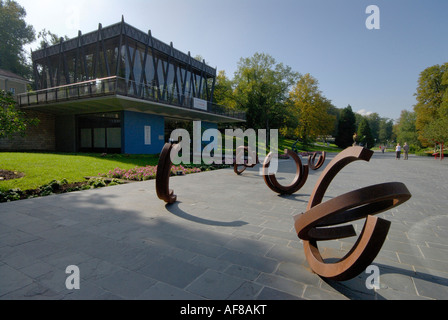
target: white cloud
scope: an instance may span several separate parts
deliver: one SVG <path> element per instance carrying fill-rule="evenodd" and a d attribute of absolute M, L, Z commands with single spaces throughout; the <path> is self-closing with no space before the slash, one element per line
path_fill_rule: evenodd
<path fill-rule="evenodd" d="M 363 116 L 367 116 L 373 113 L 372 111 L 367 111 L 366 109 L 362 109 L 358 111 L 355 112 Z"/>

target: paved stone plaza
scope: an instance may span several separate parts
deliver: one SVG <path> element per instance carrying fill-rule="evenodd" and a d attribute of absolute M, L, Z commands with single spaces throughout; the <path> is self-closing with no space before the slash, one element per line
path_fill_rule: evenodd
<path fill-rule="evenodd" d="M 280 196 L 271 191 L 258 173 L 260 165 L 237 176 L 231 168 L 170 178 L 170 185 L 179 199 L 174 205 L 167 205 L 156 197 L 155 180 L 0 204 L 0 299 L 134 299 L 193 300 L 200 299 L 223 300 L 359 299 L 367 300 L 374 299 L 448 299 L 448 160 L 410 156 L 408 160 L 394 160 L 394 153 L 375 153 L 370 162 L 358 161 L 351 163 L 338 174 L 328 189 L 324 200 L 362 187 L 385 182 L 403 182 L 412 194 L 410 201 L 379 215 L 393 222 L 386 241 L 374 263 L 380 270 L 380 289 L 367 289 L 366 281 L 370 274 L 364 272 L 352 280 L 341 282 L 325 281 L 309 269 L 300 241 L 294 231 L 293 216 L 305 211 L 309 197 L 323 168 L 311 172 L 304 187 L 291 196 Z M 326 257 L 342 257 L 356 241 L 356 237 L 319 243 Z M 65 269 L 71 265 L 78 266 L 80 273 L 80 289 L 67 289 L 66 281 L 70 275 Z M 279 178 L 284 183 L 290 179 L 294 164 L 289 160 L 281 160 Z M 363 221 L 355 222 L 358 235 Z M 327 164 L 335 154 L 330 154 L 323 166 Z"/>

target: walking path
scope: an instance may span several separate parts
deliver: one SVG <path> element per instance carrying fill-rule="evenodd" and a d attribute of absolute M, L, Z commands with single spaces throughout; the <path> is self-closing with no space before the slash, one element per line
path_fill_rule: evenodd
<path fill-rule="evenodd" d="M 316 181 L 323 169 L 312 171 L 304 187 L 291 196 L 279 196 L 271 191 L 258 173 L 260 164 L 238 176 L 230 169 L 226 169 L 170 178 L 170 185 L 179 198 L 175 204 L 167 205 L 155 196 L 155 180 L 0 204 L 0 299 L 143 299 L 184 300 L 207 299 L 215 300 L 364 299 L 448 299 L 448 162 L 410 155 L 407 161 L 394 159 L 394 153 L 375 153 L 370 162 L 358 161 L 351 163 L 338 174 L 328 189 L 324 200 L 369 185 L 386 182 L 403 182 L 412 194 L 412 199 L 380 215 L 393 222 L 386 241 L 374 263 L 380 270 L 380 289 L 366 289 L 367 272 L 351 280 L 342 282 L 325 281 L 310 271 L 301 244 L 294 231 L 293 216 L 304 211 Z M 357 237 L 319 243 L 328 255 L 340 257 L 352 247 Z M 80 289 L 67 289 L 66 282 L 76 274 L 66 273 L 66 267 L 77 266 L 80 273 Z M 293 163 L 289 160 L 282 160 L 279 165 L 285 182 L 292 177 Z M 334 154 L 330 154 L 324 165 L 328 164 Z M 358 233 L 363 222 L 356 223 Z"/>

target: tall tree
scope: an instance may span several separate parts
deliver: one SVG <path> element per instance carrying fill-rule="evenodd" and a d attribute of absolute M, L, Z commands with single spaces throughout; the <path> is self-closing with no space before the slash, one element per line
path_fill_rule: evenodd
<path fill-rule="evenodd" d="M 29 25 L 27 25 L 24 19 L 26 15 L 26 10 L 15 1 L 9 0 L 0 0 L 0 68 L 5 69 L 27 78 L 31 78 L 31 66 L 27 59 L 26 54 L 23 47 L 35 40 L 35 33 L 33 27 Z"/>
<path fill-rule="evenodd" d="M 234 92 L 234 97 L 238 108 L 246 111 L 247 126 L 254 129 L 264 129 L 277 128 L 281 127 L 285 117 L 285 103 L 289 89 L 294 83 L 298 77 L 298 73 L 292 71 L 290 67 L 277 62 L 272 56 L 264 53 L 255 53 L 252 57 L 246 58 L 241 58 L 234 76 L 235 89 Z"/>
<path fill-rule="evenodd" d="M 416 130 L 416 113 L 411 111 L 402 110 L 400 116 L 397 123 L 394 127 L 394 131 L 396 135 L 397 141 L 403 145 L 406 141 L 409 145 L 420 146 L 418 138 L 418 134 Z"/>
<path fill-rule="evenodd" d="M 299 137 L 306 143 L 314 139 L 320 135 L 330 135 L 334 127 L 334 123 L 335 117 L 329 113 L 331 105 L 330 101 L 324 97 L 318 87 L 318 81 L 308 73 L 300 77 L 298 81 L 291 91 L 289 97 L 290 101 L 289 105 L 290 111 L 290 115 L 298 120 L 297 130 Z"/>
<path fill-rule="evenodd" d="M 378 113 L 374 112 L 376 113 L 372 113 L 365 116 L 366 120 L 368 121 L 372 136 L 375 141 L 379 141 L 379 133 L 381 118 Z"/>
<path fill-rule="evenodd" d="M 388 142 L 393 140 L 393 128 L 394 124 L 392 119 L 385 118 L 381 118 L 380 121 L 378 138 L 380 143 L 384 144 Z"/>
<path fill-rule="evenodd" d="M 419 140 L 425 145 L 429 142 L 425 133 L 425 128 L 432 122 L 438 119 L 448 117 L 448 63 L 441 65 L 435 65 L 427 68 L 421 72 L 418 82 L 416 97 L 417 103 L 414 107 L 414 111 L 416 112 L 416 128 L 419 133 Z"/>
<path fill-rule="evenodd" d="M 217 75 L 214 90 L 213 97 L 215 104 L 223 105 L 235 109 L 236 107 L 235 100 L 233 94 L 233 84 L 232 80 L 228 79 L 224 70 L 220 70 Z"/>
<path fill-rule="evenodd" d="M 335 144 L 341 148 L 345 148 L 352 145 L 354 141 L 353 140 L 353 136 L 356 131 L 356 119 L 354 114 L 350 105 L 347 106 L 347 107 L 341 110 L 341 115 L 338 124 L 338 128 L 337 135 L 335 139 Z"/>
<path fill-rule="evenodd" d="M 359 139 L 360 145 L 361 143 L 364 147 L 369 149 L 373 147 L 375 142 L 373 137 L 369 123 L 366 117 L 363 117 L 358 127 L 357 134 Z"/>

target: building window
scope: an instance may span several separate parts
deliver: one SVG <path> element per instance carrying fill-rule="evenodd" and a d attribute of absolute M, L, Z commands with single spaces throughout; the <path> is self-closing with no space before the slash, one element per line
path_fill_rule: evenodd
<path fill-rule="evenodd" d="M 79 115 L 77 120 L 78 130 L 78 140 L 79 146 L 78 150 L 82 152 L 98 152 L 117 153 L 121 153 L 121 113 L 117 112 L 107 113 L 83 115 Z"/>
<path fill-rule="evenodd" d="M 10 91 L 14 96 L 16 92 L 15 89 L 15 88 L 11 87 L 13 88 L 10 88 Z"/>

